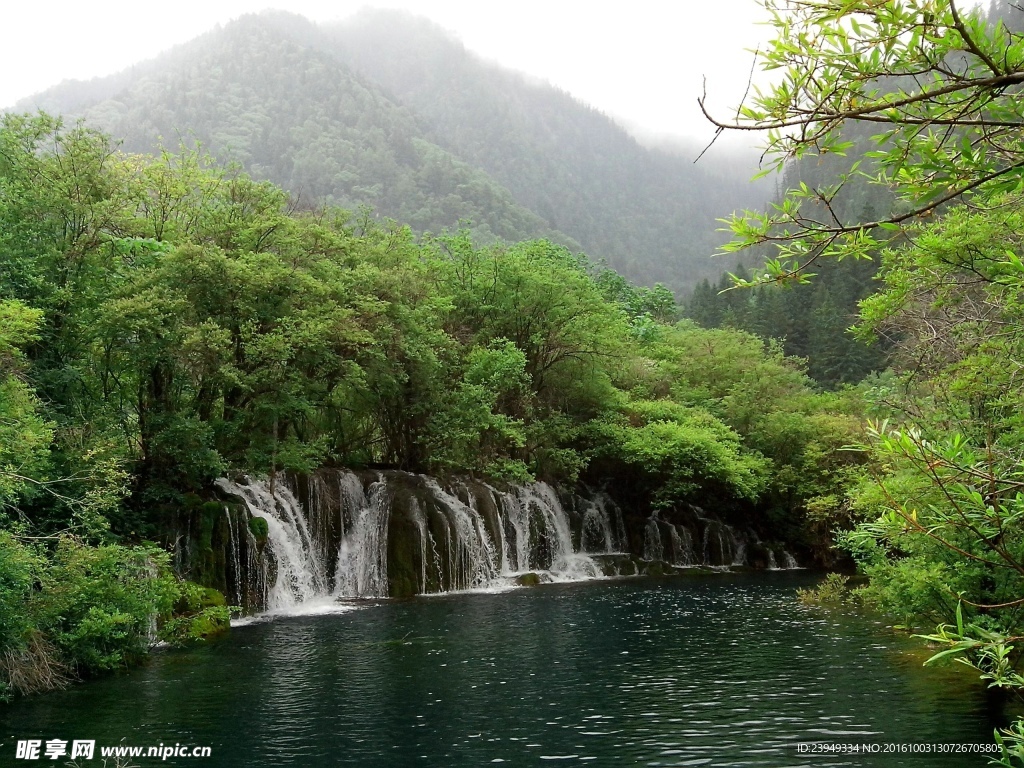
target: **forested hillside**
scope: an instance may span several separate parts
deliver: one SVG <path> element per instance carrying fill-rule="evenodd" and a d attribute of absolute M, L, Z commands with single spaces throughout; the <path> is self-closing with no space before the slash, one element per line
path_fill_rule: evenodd
<path fill-rule="evenodd" d="M 85 116 L 89 123 L 122 140 L 127 151 L 151 151 L 197 140 L 222 161 L 238 161 L 251 175 L 279 183 L 308 206 L 323 201 L 355 210 L 364 205 L 422 231 L 441 232 L 467 222 L 481 242 L 543 236 L 587 252 L 639 283 L 663 282 L 681 291 L 723 268 L 707 258 L 725 239 L 717 219 L 738 207 L 760 206 L 766 193 L 747 182 L 753 170 L 731 160 L 703 159 L 699 165 L 679 156 L 644 148 L 611 120 L 556 89 L 486 63 L 432 24 L 402 14 L 366 13 L 343 25 L 319 27 L 297 16 L 271 13 L 245 17 L 128 72 L 78 87 L 65 84 L 18 104 L 18 108 Z"/>
<path fill-rule="evenodd" d="M 766 242 L 746 250 L 735 274 L 722 273 L 718 279 L 702 279 L 685 301 L 685 315 L 707 328 L 732 327 L 781 341 L 786 354 L 807 359 L 809 374 L 820 384 L 830 387 L 858 382 L 869 374 L 887 366 L 888 339 L 867 340 L 850 332 L 858 320 L 860 303 L 878 290 L 879 249 L 864 254 L 866 258 L 837 261 L 824 259 L 816 261 L 810 270 L 814 279 L 763 285 L 735 291 L 736 280 L 757 282 L 755 276 L 764 274 L 763 263 L 779 257 L 774 245 Z M 841 221 L 873 221 L 891 214 L 897 199 L 892 186 L 872 183 L 877 170 L 871 153 L 878 148 L 872 140 L 874 127 L 850 123 L 842 127 L 843 140 L 850 144 L 843 153 L 797 157 L 787 164 L 781 176 L 780 190 L 808 190 L 813 196 L 805 202 L 804 213 L 827 219 L 834 216 Z M 787 195 L 780 193 L 771 201 L 774 206 L 782 206 Z M 856 162 L 858 172 L 849 174 L 848 170 Z M 820 191 L 829 201 L 813 198 Z"/>
<path fill-rule="evenodd" d="M 226 473 L 308 472 L 323 466 L 385 466 L 421 472 L 472 474 L 501 481 L 606 482 L 622 477 L 638 510 L 672 510 L 694 502 L 809 553 L 825 544 L 805 519 L 809 500 L 835 487 L 858 457 L 842 449 L 858 431 L 849 402 L 814 391 L 798 363 L 749 334 L 674 324 L 676 308 L 668 290 L 640 288 L 547 240 L 478 247 L 467 232 L 419 241 L 407 227 L 351 218 L 337 208 L 295 212 L 281 188 L 215 167 L 196 154 L 155 157 L 121 154 L 103 135 L 43 116 L 7 116 L 0 124 L 0 457 L 0 601 L 11 621 L 1 629 L 0 693 L 51 686 L 42 669 L 69 663 L 86 673 L 123 665 L 142 652 L 150 614 L 168 617 L 173 602 L 184 600 L 188 622 L 202 620 L 201 601 L 173 580 L 135 582 L 139 568 L 163 572 L 167 554 L 122 546 L 152 539 L 172 545 L 171 521 Z M 93 581 L 101 592 L 76 592 Z"/>
<path fill-rule="evenodd" d="M 430 22 L 397 12 L 365 11 L 349 21 L 324 29 L 331 51 L 423 116 L 435 140 L 500 180 L 518 200 L 559 229 L 573 234 L 594 257 L 605 257 L 613 267 L 631 279 L 647 283 L 658 280 L 677 287 L 687 287 L 717 266 L 707 259 L 726 240 L 716 219 L 740 207 L 762 206 L 771 187 L 749 182 L 756 168 L 750 156 L 745 162 L 714 152 L 695 166 L 701 147 L 694 145 L 688 154 L 646 149 L 602 113 L 578 103 L 569 94 L 536 84 L 480 60 Z"/>
<path fill-rule="evenodd" d="M 416 117 L 329 56 L 295 42 L 263 18 L 250 16 L 197 40 L 154 63 L 121 89 L 124 78 L 113 78 L 113 97 L 89 104 L 64 103 L 62 87 L 32 102 L 40 107 L 84 115 L 88 122 L 122 140 L 126 151 L 152 151 L 161 146 L 173 151 L 197 142 L 226 162 L 237 162 L 258 177 L 272 179 L 288 188 L 306 208 L 325 202 L 356 210 L 361 204 L 423 230 L 437 231 L 468 220 L 481 238 L 513 240 L 549 234 L 573 246 L 575 241 L 553 232 L 541 218 L 517 204 L 499 183 L 425 138 Z"/>

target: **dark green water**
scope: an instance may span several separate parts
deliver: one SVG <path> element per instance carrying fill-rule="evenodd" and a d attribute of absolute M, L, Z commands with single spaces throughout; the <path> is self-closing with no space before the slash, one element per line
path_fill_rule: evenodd
<path fill-rule="evenodd" d="M 647 765 L 780 766 L 982 766 L 984 755 L 814 755 L 798 753 L 799 742 L 990 743 L 992 730 L 982 696 L 968 672 L 922 670 L 918 644 L 859 621 L 827 617 L 795 604 L 795 587 L 810 580 L 806 575 L 774 573 L 664 580 L 636 580 L 548 586 L 499 594 L 453 595 L 374 605 L 341 614 L 288 618 L 236 628 L 229 639 L 196 650 L 161 653 L 147 667 L 0 709 L 0 765 L 56 764 L 15 761 L 13 739 L 96 739 L 99 744 L 187 744 L 213 747 L 211 759 L 169 759 L 166 764 L 206 766 L 445 766 L 585 764 L 599 766 Z M 159 765 L 158 758 L 141 759 L 138 766 Z"/>

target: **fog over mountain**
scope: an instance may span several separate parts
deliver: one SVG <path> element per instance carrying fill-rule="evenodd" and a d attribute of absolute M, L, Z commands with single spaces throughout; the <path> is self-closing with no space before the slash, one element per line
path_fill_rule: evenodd
<path fill-rule="evenodd" d="M 726 238 L 717 220 L 739 207 L 760 207 L 772 190 L 747 182 L 754 169 L 742 158 L 709 157 L 692 163 L 700 148 L 649 148 L 606 116 L 556 88 L 485 61 L 435 24 L 402 12 L 365 11 L 344 22 L 318 25 L 282 11 L 246 16 L 119 74 L 82 83 L 68 81 L 17 104 L 15 110 L 42 109 L 84 119 L 122 142 L 124 150 L 147 152 L 197 141 L 220 160 L 235 161 L 255 176 L 282 184 L 307 205 L 323 201 L 358 210 L 362 205 L 420 231 L 438 232 L 468 223 L 480 241 L 547 237 L 583 251 L 641 283 L 663 282 L 684 292 L 702 278 L 717 276 L 729 262 L 708 258 Z"/>

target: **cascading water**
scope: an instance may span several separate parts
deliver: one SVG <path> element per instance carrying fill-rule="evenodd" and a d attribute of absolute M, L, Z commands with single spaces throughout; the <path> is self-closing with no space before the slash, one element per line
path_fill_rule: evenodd
<path fill-rule="evenodd" d="M 238 506 L 226 506 L 225 536 L 232 551 L 225 558 L 227 592 L 240 604 L 273 612 L 302 612 L 329 608 L 340 600 L 507 587 L 521 581 L 571 581 L 638 572 L 621 510 L 607 495 L 584 490 L 584 495 L 568 497 L 566 508 L 554 488 L 542 482 L 503 488 L 472 480 L 446 482 L 411 473 L 323 470 L 309 476 L 279 476 L 273 484 L 262 478 L 220 479 L 216 485 L 224 493 L 242 500 L 249 516 L 266 521 L 266 538 L 257 539 Z M 644 560 L 679 567 L 703 565 L 723 566 L 746 564 L 749 543 L 770 568 L 797 566 L 788 552 L 762 545 L 753 531 L 740 531 L 695 509 L 688 523 L 667 521 L 654 512 L 636 531 Z"/>
<path fill-rule="evenodd" d="M 703 542 L 703 559 L 705 564 L 724 566 L 745 564 L 748 545 L 747 536 L 721 521 L 701 517 L 700 521 L 704 525 Z"/>
<path fill-rule="evenodd" d="M 267 481 L 249 479 L 242 484 L 221 478 L 215 483 L 222 491 L 242 499 L 250 515 L 266 520 L 268 532 L 267 544 L 273 558 L 274 578 L 272 584 L 264 569 L 264 575 L 269 585 L 265 602 L 267 609 L 273 612 L 289 611 L 301 604 L 325 595 L 326 571 L 310 535 L 305 514 L 289 489 L 279 482 L 273 490 Z M 263 568 L 268 569 L 272 566 L 264 559 Z"/>
<path fill-rule="evenodd" d="M 235 590 L 235 605 L 241 605 L 243 601 L 242 595 L 241 562 L 241 556 L 242 550 L 235 520 L 230 508 L 226 504 L 224 508 L 228 523 L 230 548 L 232 560 Z"/>
<path fill-rule="evenodd" d="M 530 559 L 530 529 L 529 511 L 513 493 L 501 493 L 498 498 L 502 516 L 502 525 L 499 533 L 502 544 L 502 573 L 507 574 L 525 572 L 529 569 Z"/>
<path fill-rule="evenodd" d="M 278 478 L 273 487 L 266 479 L 217 480 L 218 489 L 243 501 L 249 514 L 267 522 L 267 538 L 261 552 L 248 528 L 227 514 L 236 601 L 257 591 L 251 583 L 245 589 L 237 582 L 243 572 L 264 583 L 264 599 L 255 601 L 271 612 L 295 612 L 312 603 L 349 598 L 385 597 L 393 594 L 439 592 L 508 586 L 525 573 L 538 573 L 544 581 L 566 581 L 601 577 L 603 573 L 594 555 L 619 552 L 625 535 L 620 511 L 607 497 L 588 498 L 576 524 L 579 546 L 573 544 L 574 526 L 553 488 L 541 482 L 502 490 L 480 482 L 443 485 L 435 478 L 396 472 L 361 473 L 325 470 L 307 478 L 299 488 L 294 480 Z M 402 592 L 395 584 L 402 562 L 389 563 L 389 548 L 413 561 L 404 563 L 405 572 L 414 573 L 412 588 Z M 404 525 L 418 540 L 412 548 L 397 547 L 391 528 Z"/>
<path fill-rule="evenodd" d="M 647 520 L 644 528 L 643 559 L 650 562 L 663 562 L 674 566 L 685 567 L 701 565 L 720 565 L 743 564 L 746 551 L 745 541 L 731 527 L 719 521 L 703 517 L 697 518 L 704 530 L 699 553 L 694 544 L 694 533 L 685 525 L 662 520 L 658 512 L 654 512 Z"/>
<path fill-rule="evenodd" d="M 777 548 L 778 556 L 775 549 L 767 547 L 768 557 L 768 562 L 767 566 L 768 570 L 784 570 L 799 569 L 800 567 L 797 561 L 791 554 L 781 547 Z M 781 557 L 781 565 L 778 563 Z"/>
<path fill-rule="evenodd" d="M 621 515 L 611 515 L 606 507 L 607 497 L 599 496 L 597 498 L 585 500 L 586 508 L 583 515 L 581 533 L 581 547 L 582 551 L 611 553 L 624 551 L 624 546 L 617 542 L 623 542 L 626 537 L 624 531 L 613 530 L 615 520 L 621 525 Z"/>
<path fill-rule="evenodd" d="M 373 597 L 387 595 L 387 539 L 390 508 L 386 481 L 379 477 L 365 489 L 357 476 L 352 473 L 339 473 L 338 480 L 342 537 L 338 550 L 334 582 L 334 595 L 350 597 Z"/>
<path fill-rule="evenodd" d="M 673 564 L 684 566 L 691 566 L 696 564 L 696 555 L 693 546 L 692 535 L 688 529 L 684 527 L 675 525 L 671 525 L 671 542 L 673 553 Z"/>
<path fill-rule="evenodd" d="M 644 538 L 643 559 L 650 561 L 659 561 L 664 559 L 664 547 L 662 541 L 657 511 L 650 516 L 645 527 Z"/>
<path fill-rule="evenodd" d="M 489 535 L 482 517 L 467 489 L 461 488 L 471 503 L 467 503 L 455 493 L 448 493 L 434 478 L 424 478 L 424 485 L 435 501 L 443 523 L 444 537 L 441 549 L 447 553 L 447 559 L 441 561 L 441 567 L 437 575 L 441 591 L 465 590 L 485 587 L 492 583 L 500 571 L 500 551 Z M 430 542 L 432 551 L 438 551 L 437 542 Z M 427 530 L 428 541 L 433 535 Z"/>
<path fill-rule="evenodd" d="M 600 568 L 591 555 L 602 551 L 609 552 L 613 549 L 577 550 L 573 548 L 569 519 L 553 488 L 545 483 L 537 483 L 516 489 L 521 508 L 526 511 L 531 522 L 530 532 L 533 558 L 527 565 L 548 572 L 554 580 L 567 581 L 597 578 L 602 575 Z M 606 520 L 602 526 L 610 529 L 610 523 Z"/>

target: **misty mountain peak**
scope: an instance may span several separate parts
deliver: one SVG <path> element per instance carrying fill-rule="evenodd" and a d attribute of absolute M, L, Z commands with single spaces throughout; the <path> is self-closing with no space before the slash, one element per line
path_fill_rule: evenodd
<path fill-rule="evenodd" d="M 366 9 L 345 21 L 318 25 L 301 16 L 280 9 L 248 14 L 153 59 L 84 86 L 63 84 L 19 105 L 84 117 L 135 152 L 149 152 L 175 138 L 198 143 L 220 159 L 238 162 L 255 176 L 275 181 L 306 201 L 325 201 L 354 210 L 365 204 L 418 230 L 437 232 L 469 222 L 480 240 L 514 240 L 542 236 L 582 249 L 637 281 L 687 287 L 727 266 L 707 258 L 724 239 L 716 220 L 738 207 L 760 206 L 765 195 L 747 185 L 744 172 L 708 163 L 695 168 L 687 159 L 644 148 L 626 130 L 605 115 L 560 90 L 484 60 L 438 24 L 403 11 Z"/>

